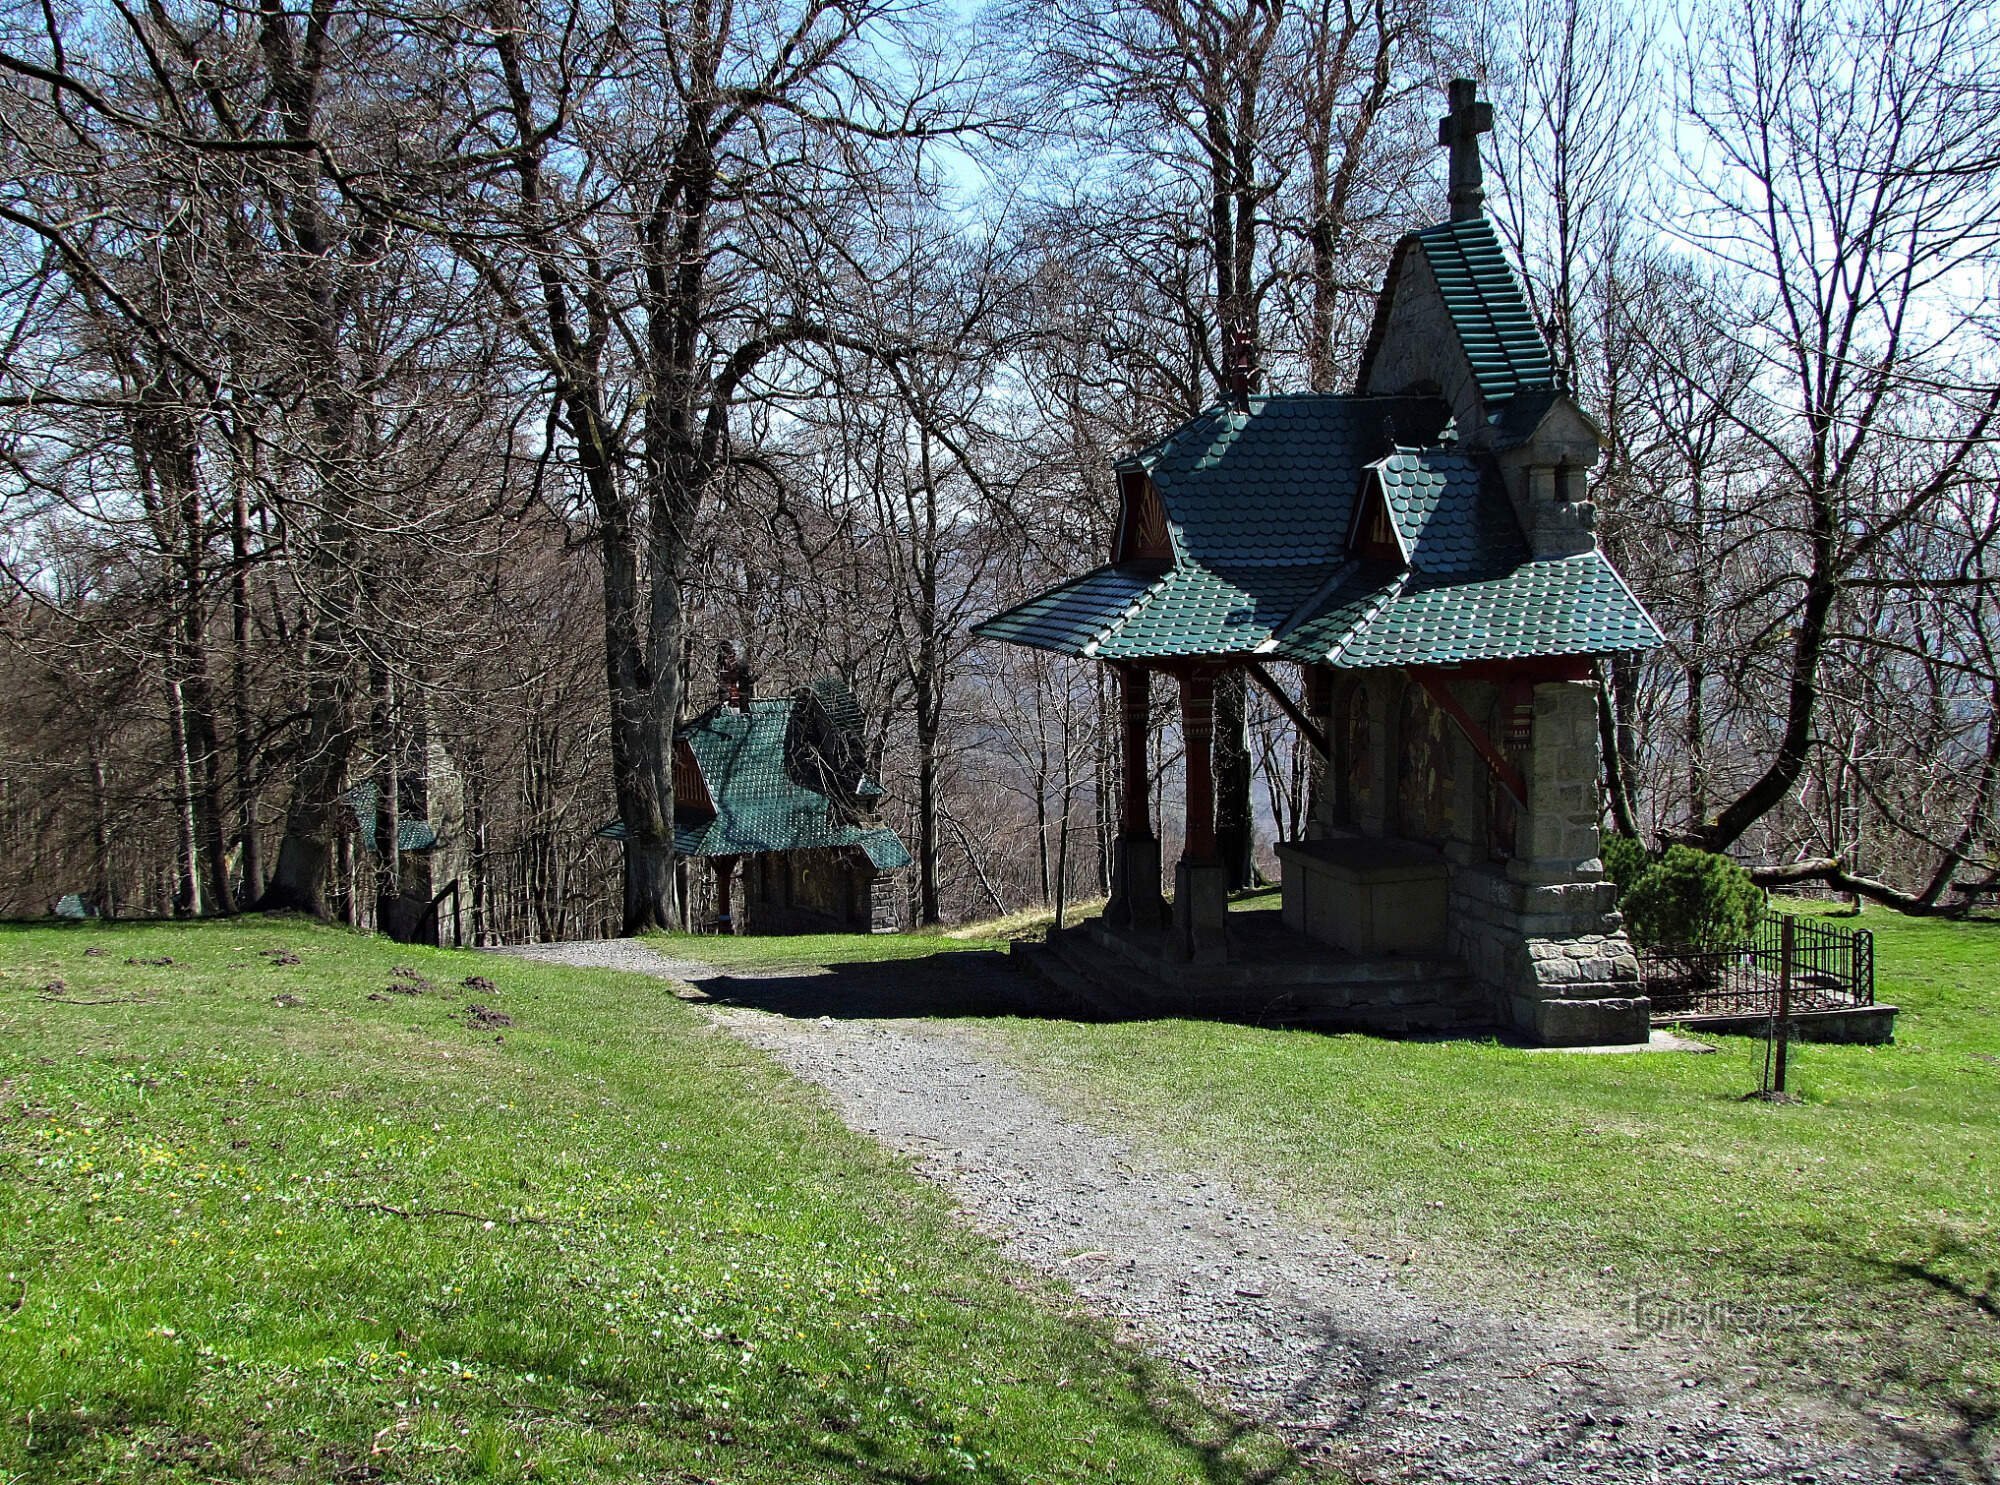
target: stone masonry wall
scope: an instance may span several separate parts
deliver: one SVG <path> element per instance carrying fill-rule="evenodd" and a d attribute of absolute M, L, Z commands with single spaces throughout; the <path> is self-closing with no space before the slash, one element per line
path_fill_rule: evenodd
<path fill-rule="evenodd" d="M 1615 889 L 1604 877 L 1599 852 L 1599 736 L 1595 682 L 1542 683 L 1534 688 L 1534 734 L 1525 769 L 1528 799 L 1517 824 L 1514 857 L 1501 871 L 1468 867 L 1455 874 L 1453 900 L 1468 951 L 1482 960 L 1482 979 L 1495 987 L 1512 1024 L 1538 1041 L 1556 1044 L 1644 1041 L 1649 1031 L 1649 1006 L 1640 993 L 1637 962 L 1615 907 Z"/>
<path fill-rule="evenodd" d="M 1367 393 L 1397 395 L 1419 388 L 1432 388 L 1451 405 L 1461 431 L 1483 427 L 1485 414 L 1474 374 L 1424 251 L 1414 246 L 1406 255 L 1392 295 L 1389 321 L 1363 391 Z"/>
<path fill-rule="evenodd" d="M 1492 1019 L 1540 1042 L 1555 1044 L 1630 1043 L 1647 1038 L 1650 1007 L 1640 994 L 1637 959 L 1623 933 L 1613 886 L 1604 878 L 1599 854 L 1599 736 L 1594 682 L 1548 682 L 1533 688 L 1533 738 L 1521 762 L 1529 798 L 1517 815 L 1513 859 L 1495 862 L 1487 849 L 1487 765 L 1455 728 L 1449 836 L 1441 848 L 1450 870 L 1445 952 L 1464 963 L 1490 1002 Z M 1352 819 L 1335 821 L 1331 788 L 1322 792 L 1315 833 L 1329 835 L 1350 828 L 1366 838 L 1393 835 L 1396 766 L 1404 742 L 1396 734 L 1402 686 L 1394 676 L 1369 674 L 1358 739 L 1364 739 L 1365 760 L 1353 785 Z M 1454 692 L 1473 717 L 1488 716 L 1498 692 L 1489 682 L 1460 681 Z M 1348 725 L 1343 710 L 1335 709 L 1335 727 Z"/>

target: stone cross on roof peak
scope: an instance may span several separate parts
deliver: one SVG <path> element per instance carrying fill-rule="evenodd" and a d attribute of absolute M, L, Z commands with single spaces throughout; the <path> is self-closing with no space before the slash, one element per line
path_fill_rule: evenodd
<path fill-rule="evenodd" d="M 1449 114 L 1439 121 L 1438 144 L 1449 148 L 1449 190 L 1450 218 L 1455 221 L 1482 217 L 1484 193 L 1478 136 L 1493 129 L 1492 105 L 1477 100 L 1477 82 L 1464 78 L 1451 80 L 1448 87 Z"/>

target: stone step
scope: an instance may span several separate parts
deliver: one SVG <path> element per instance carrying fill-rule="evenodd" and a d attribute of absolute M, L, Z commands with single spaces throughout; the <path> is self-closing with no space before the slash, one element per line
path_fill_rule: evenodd
<path fill-rule="evenodd" d="M 1088 1015 L 1116 1018 L 1124 1014 L 1123 1007 L 1090 977 L 1047 943 L 1018 940 L 1009 945 L 1009 959 L 1026 970 L 1059 995 L 1067 1007 Z"/>
<path fill-rule="evenodd" d="M 1088 965 L 1094 979 L 1126 989 L 1132 1013 L 1224 1019 L 1271 1026 L 1398 1033 L 1466 1032 L 1491 1028 L 1495 1019 L 1490 999 L 1459 960 L 1406 957 L 1358 958 L 1279 936 L 1290 952 L 1271 957 L 1265 934 L 1248 934 L 1239 959 L 1214 965 L 1185 965 L 1167 958 L 1165 935 L 1135 936 L 1111 930 L 1094 921 L 1080 926 L 1064 947 L 1072 965 Z"/>
<path fill-rule="evenodd" d="M 1129 963 L 1102 952 L 1082 928 L 1071 928 L 1049 934 L 1045 947 L 1058 962 L 1089 986 L 1095 1007 L 1103 1014 L 1126 1018 L 1145 1009 L 1158 988 Z"/>
<path fill-rule="evenodd" d="M 1015 943 L 1009 952 L 1066 998 L 1106 1018 L 1185 1017 L 1231 1020 L 1266 1026 L 1404 1034 L 1477 1031 L 1492 1026 L 1489 1001 L 1462 964 L 1452 960 L 1304 958 L 1275 963 L 1250 960 L 1211 966 L 1188 966 L 1165 958 L 1165 935 L 1134 937 L 1110 931 L 1094 921 L 1051 934 L 1040 943 Z"/>

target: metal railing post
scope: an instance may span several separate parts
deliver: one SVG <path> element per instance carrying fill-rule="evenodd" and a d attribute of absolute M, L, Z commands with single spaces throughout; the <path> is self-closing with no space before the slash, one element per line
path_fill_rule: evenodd
<path fill-rule="evenodd" d="M 1796 940 L 1796 920 L 1787 913 L 1782 919 L 1780 938 L 1780 970 L 1777 1014 L 1775 1060 L 1775 1091 L 1780 1094 L 1786 1093 L 1787 1057 L 1790 1028 L 1790 1014 Z"/>

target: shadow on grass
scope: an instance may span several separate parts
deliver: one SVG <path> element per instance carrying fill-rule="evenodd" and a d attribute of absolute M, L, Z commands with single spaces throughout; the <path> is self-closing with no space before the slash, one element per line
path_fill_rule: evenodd
<path fill-rule="evenodd" d="M 1209 1485 L 1340 1485 L 1347 1478 L 1327 1467 L 1307 1463 L 1272 1429 L 1216 1408 L 1202 1400 L 1175 1366 L 1127 1351 L 1120 1367 L 1135 1403 L 1124 1420 L 1136 1430 L 1172 1445 L 1195 1467 L 1197 1479 Z M 833 1423 L 815 1447 L 830 1462 L 888 1485 L 921 1485 L 939 1478 L 930 1469 L 912 1469 L 893 1458 L 898 1451 L 870 1433 Z M 965 1456 L 961 1463 L 970 1477 L 990 1485 L 1029 1485 L 1045 1475 L 1024 1472 L 990 1456 Z M 897 1405 L 934 1437 L 951 1432 L 951 1420 L 905 1390 L 897 1389 Z"/>
<path fill-rule="evenodd" d="M 795 1019 L 872 1020 L 1024 1018 L 1096 1023 L 1149 1022 L 1162 1020 L 1207 1021 L 1272 1030 L 1293 1026 L 1283 1011 L 1230 1013 L 1165 1003 L 1123 1011 L 1087 1002 L 1056 988 L 1002 953 L 960 951 L 903 959 L 795 966 L 715 966 L 687 978 L 715 1005 L 764 1011 Z M 1486 1047 L 1529 1047 L 1533 1043 L 1496 1027 L 1471 1027 L 1461 1031 L 1365 1031 L 1385 1041 L 1458 1044 Z M 1367 1029 L 1307 1025 L 1325 1032 Z"/>
<path fill-rule="evenodd" d="M 1840 1388 L 1842 1401 L 1876 1422 L 1939 1472 L 1940 1478 L 2000 1485 L 2000 1395 L 1978 1384 L 1940 1385 L 1936 1374 L 1926 1375 L 1906 1357 L 1885 1367 L 1880 1379 L 1926 1397 L 1949 1421 L 1943 1429 L 1922 1431 L 1905 1426 L 1893 1416 L 1883 1417 L 1876 1389 Z M 1971 1250 L 1954 1242 L 1927 1261 L 1891 1260 L 1856 1254 L 1858 1261 L 1884 1275 L 1925 1286 L 1949 1303 L 1962 1308 L 1958 1324 L 1988 1329 L 2000 1318 L 2000 1303 L 1995 1300 L 1996 1273 L 1988 1271 L 1986 1288 L 1979 1288 L 1934 1266 L 1935 1260 L 1956 1252 L 1971 1257 Z"/>
<path fill-rule="evenodd" d="M 1089 1010 L 996 953 L 957 951 L 916 958 L 785 968 L 720 967 L 691 981 L 716 1004 L 762 1010 L 794 1018 L 877 1019 L 1014 1017 L 1088 1019 Z"/>
<path fill-rule="evenodd" d="M 1996 1303 L 1991 1282 L 1996 1275 L 1988 1273 L 1989 1285 L 1983 1290 L 1939 1271 L 1922 1262 L 1869 1260 L 1877 1267 L 1903 1278 L 1924 1284 L 1952 1297 L 1991 1320 L 2000 1320 L 2000 1303 Z M 1960 1245 L 1958 1251 L 1967 1251 Z"/>

